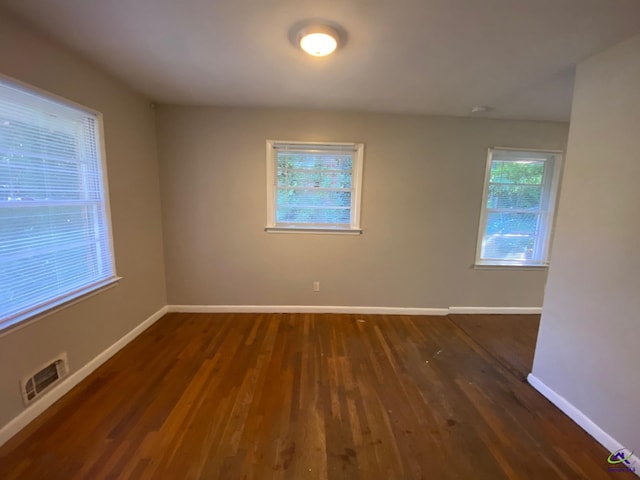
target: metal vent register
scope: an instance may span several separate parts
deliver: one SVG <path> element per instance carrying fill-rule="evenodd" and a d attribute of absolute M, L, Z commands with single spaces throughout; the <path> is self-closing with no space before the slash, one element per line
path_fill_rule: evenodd
<path fill-rule="evenodd" d="M 28 376 L 21 381 L 21 392 L 25 405 L 29 405 L 69 374 L 67 354 L 63 353 L 34 373 Z"/>

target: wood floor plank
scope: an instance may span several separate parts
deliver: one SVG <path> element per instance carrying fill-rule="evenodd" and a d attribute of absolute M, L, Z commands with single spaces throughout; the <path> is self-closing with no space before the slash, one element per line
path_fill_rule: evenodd
<path fill-rule="evenodd" d="M 167 314 L 0 449 L 0 479 L 279 479 L 434 479 L 438 480 L 585 479 L 621 478 L 607 471 L 607 451 L 522 380 L 530 368 L 538 319 L 493 315 L 437 317 L 309 314 Z"/>
<path fill-rule="evenodd" d="M 485 349 L 499 362 L 518 377 L 524 380 L 531 371 L 540 319 L 540 315 L 484 315 L 480 314 L 472 315 L 455 314 L 449 316 L 454 323 L 477 343 Z"/>

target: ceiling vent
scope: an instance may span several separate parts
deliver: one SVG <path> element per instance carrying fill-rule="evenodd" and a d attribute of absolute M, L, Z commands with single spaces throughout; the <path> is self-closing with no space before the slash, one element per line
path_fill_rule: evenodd
<path fill-rule="evenodd" d="M 23 379 L 20 383 L 22 397 L 25 405 L 29 405 L 52 388 L 68 375 L 69 371 L 66 351 L 54 359 L 48 362 L 39 370 Z"/>

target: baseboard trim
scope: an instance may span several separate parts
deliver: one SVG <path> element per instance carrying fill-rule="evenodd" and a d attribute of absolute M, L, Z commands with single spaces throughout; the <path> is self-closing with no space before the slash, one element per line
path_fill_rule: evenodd
<path fill-rule="evenodd" d="M 610 452 L 614 452 L 627 447 L 615 439 L 605 431 L 565 398 L 549 387 L 534 375 L 531 372 L 527 377 L 528 383 L 570 418 Z M 632 455 L 631 462 L 636 465 L 640 465 L 640 457 L 637 455 Z M 640 468 L 636 468 L 635 474 L 640 477 Z M 606 459 L 601 460 L 606 461 Z"/>
<path fill-rule="evenodd" d="M 0 447 L 24 428 L 46 410 L 54 403 L 67 393 L 100 366 L 169 311 L 166 305 L 160 309 L 82 367 L 73 373 L 39 400 L 27 408 L 0 429 Z"/>
<path fill-rule="evenodd" d="M 318 306 L 296 305 L 168 305 L 169 312 L 195 313 L 332 313 L 365 314 L 412 315 L 444 316 L 450 314 L 540 314 L 542 309 L 538 307 L 459 307 L 437 308 L 409 307 L 379 307 L 357 306 Z"/>
<path fill-rule="evenodd" d="M 449 313 L 452 314 L 542 314 L 542 307 L 456 307 L 454 306 L 449 308 Z"/>
<path fill-rule="evenodd" d="M 332 313 L 365 314 L 408 315 L 420 315 L 443 316 L 447 315 L 450 311 L 446 308 L 416 308 L 394 307 L 338 306 L 330 306 L 274 305 L 168 305 L 169 312 L 197 313 Z"/>

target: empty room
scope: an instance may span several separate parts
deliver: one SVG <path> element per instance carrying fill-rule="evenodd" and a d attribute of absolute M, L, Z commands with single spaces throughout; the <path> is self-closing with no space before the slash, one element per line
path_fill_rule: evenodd
<path fill-rule="evenodd" d="M 184 0 L 0 0 L 0 480 L 167 479 L 269 479 L 597 480 L 640 477 L 640 121 L 640 2 L 636 0 L 325 0 Z"/>

